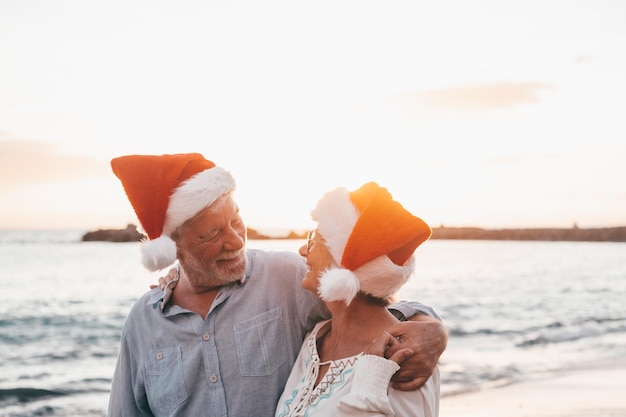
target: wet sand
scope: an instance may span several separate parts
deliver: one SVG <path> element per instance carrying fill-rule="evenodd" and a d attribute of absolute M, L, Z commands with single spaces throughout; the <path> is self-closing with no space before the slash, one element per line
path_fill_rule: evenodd
<path fill-rule="evenodd" d="M 442 397 L 440 407 L 440 417 L 619 417 L 626 417 L 626 358 L 618 360 L 577 367 L 562 371 L 555 375 L 536 376 L 531 380 L 502 387 L 489 388 L 473 392 Z"/>

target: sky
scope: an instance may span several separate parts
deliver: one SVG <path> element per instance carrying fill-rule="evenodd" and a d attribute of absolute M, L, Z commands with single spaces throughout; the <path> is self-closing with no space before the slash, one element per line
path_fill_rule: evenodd
<path fill-rule="evenodd" d="M 121 155 L 198 152 L 233 173 L 237 181 L 236 197 L 247 225 L 260 230 L 305 229 L 311 226 L 310 211 L 322 194 L 340 186 L 352 190 L 372 180 L 389 189 L 396 200 L 432 226 L 502 228 L 533 227 L 609 227 L 626 225 L 626 7 L 626 2 L 597 0 L 487 1 L 446 0 L 436 1 L 240 1 L 0 0 L 0 228 L 119 228 L 138 223 L 119 181 L 110 170 L 110 159 Z"/>

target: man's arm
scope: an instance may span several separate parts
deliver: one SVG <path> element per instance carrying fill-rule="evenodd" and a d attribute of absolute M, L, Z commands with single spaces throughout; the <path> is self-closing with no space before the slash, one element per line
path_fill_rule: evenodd
<path fill-rule="evenodd" d="M 430 307 L 416 302 L 400 302 L 392 305 L 389 309 L 397 317 L 405 320 L 393 327 L 390 332 L 400 343 L 392 345 L 385 352 L 385 356 L 389 358 L 401 349 L 410 348 L 413 352 L 412 356 L 400 363 L 401 368 L 394 375 L 392 379 L 392 387 L 400 390 L 407 391 L 419 389 L 435 371 L 440 357 L 447 345 L 448 337 L 448 332 L 437 313 Z"/>

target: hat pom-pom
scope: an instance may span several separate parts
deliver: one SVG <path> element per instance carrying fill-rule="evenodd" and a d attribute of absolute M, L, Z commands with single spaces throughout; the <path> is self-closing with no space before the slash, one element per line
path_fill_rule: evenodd
<path fill-rule="evenodd" d="M 318 291 L 321 298 L 326 301 L 345 301 L 346 305 L 349 305 L 360 289 L 360 283 L 358 277 L 351 271 L 346 269 L 336 268 L 325 272 L 321 275 Z"/>
<path fill-rule="evenodd" d="M 155 239 L 143 241 L 141 246 L 142 254 L 142 262 L 145 267 L 151 271 L 157 271 L 165 268 L 174 263 L 177 254 L 175 242 L 168 235 L 163 235 Z"/>

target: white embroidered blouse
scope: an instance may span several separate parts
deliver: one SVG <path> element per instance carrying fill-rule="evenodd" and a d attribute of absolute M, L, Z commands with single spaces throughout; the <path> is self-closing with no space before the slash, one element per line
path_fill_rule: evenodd
<path fill-rule="evenodd" d="M 306 337 L 277 406 L 276 417 L 317 416 L 396 416 L 437 417 L 439 412 L 440 378 L 438 368 L 421 390 L 408 392 L 396 390 L 390 387 L 390 379 L 400 367 L 394 362 L 378 356 L 361 354 L 333 361 L 321 362 L 317 350 L 317 334 L 329 320 L 317 324 Z M 315 386 L 320 366 L 329 364 L 328 370 L 318 385 Z"/>

